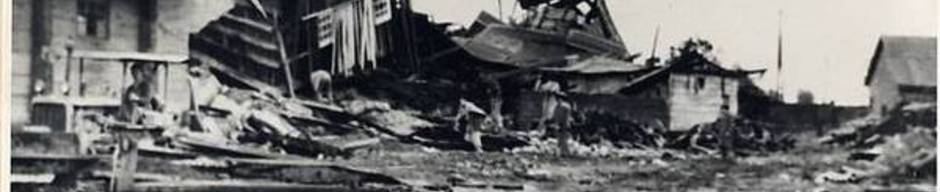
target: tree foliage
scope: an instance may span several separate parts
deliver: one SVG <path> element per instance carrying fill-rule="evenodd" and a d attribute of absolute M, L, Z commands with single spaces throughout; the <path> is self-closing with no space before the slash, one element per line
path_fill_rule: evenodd
<path fill-rule="evenodd" d="M 671 65 L 677 64 L 696 65 L 704 64 L 709 63 L 715 63 L 714 57 L 712 53 L 714 47 L 712 43 L 706 40 L 697 38 L 690 38 L 682 43 L 679 47 L 671 47 L 671 59 L 667 62 Z"/>
<path fill-rule="evenodd" d="M 805 90 L 801 90 L 798 92 L 797 99 L 797 103 L 800 104 L 813 104 L 814 102 L 814 95 L 809 91 Z"/>

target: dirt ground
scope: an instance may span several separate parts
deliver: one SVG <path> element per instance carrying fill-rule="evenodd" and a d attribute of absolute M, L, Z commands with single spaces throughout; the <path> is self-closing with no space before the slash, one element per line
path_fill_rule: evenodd
<path fill-rule="evenodd" d="M 332 160 L 338 163 L 364 168 L 403 179 L 413 184 L 427 185 L 444 184 L 456 180 L 494 185 L 523 185 L 526 191 L 868 191 L 932 191 L 936 185 L 933 179 L 875 178 L 865 178 L 855 182 L 836 183 L 815 181 L 819 173 L 844 167 L 863 168 L 869 166 L 867 162 L 851 162 L 847 160 L 851 150 L 815 144 L 817 136 L 803 133 L 795 150 L 757 156 L 724 158 L 716 156 L 689 154 L 685 152 L 654 150 L 637 150 L 635 155 L 617 158 L 591 157 L 562 157 L 544 154 L 497 152 L 477 153 L 461 151 L 446 151 L 383 140 L 381 148 L 362 153 L 350 159 Z M 469 192 L 481 189 L 468 188 Z M 496 189 L 489 188 L 482 191 L 491 191 Z"/>

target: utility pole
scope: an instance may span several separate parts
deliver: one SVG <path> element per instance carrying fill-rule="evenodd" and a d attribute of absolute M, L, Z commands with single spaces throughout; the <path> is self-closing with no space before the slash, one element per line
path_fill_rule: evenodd
<path fill-rule="evenodd" d="M 504 20 L 503 15 L 502 0 L 497 0 L 498 7 L 499 11 L 499 18 L 502 22 L 503 18 Z"/>
<path fill-rule="evenodd" d="M 653 42 L 651 50 L 651 55 L 649 59 L 648 58 L 646 64 L 649 66 L 653 66 L 661 60 L 656 56 L 658 44 L 658 39 L 660 31 L 661 24 L 658 24 L 655 30 L 654 35 Z"/>
<path fill-rule="evenodd" d="M 781 80 L 783 73 L 782 74 L 783 56 L 783 39 L 782 28 L 783 12 L 781 9 L 778 13 L 778 22 L 777 55 L 777 72 L 776 87 L 778 94 L 780 94 L 781 99 L 783 99 L 783 88 L 781 85 Z"/>

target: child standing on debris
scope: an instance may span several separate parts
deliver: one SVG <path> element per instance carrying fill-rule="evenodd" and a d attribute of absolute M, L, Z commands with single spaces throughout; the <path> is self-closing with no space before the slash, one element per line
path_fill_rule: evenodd
<path fill-rule="evenodd" d="M 490 121 L 486 114 L 486 112 L 471 102 L 464 99 L 460 99 L 459 107 L 455 121 L 454 129 L 456 131 L 464 133 L 464 139 L 473 145 L 475 151 L 479 152 L 483 152 L 482 139 L 483 132 L 489 127 Z M 462 128 L 461 126 L 461 120 L 466 122 Z"/>

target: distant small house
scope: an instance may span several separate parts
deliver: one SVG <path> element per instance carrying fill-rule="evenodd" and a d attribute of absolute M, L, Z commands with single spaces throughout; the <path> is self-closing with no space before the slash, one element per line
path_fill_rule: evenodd
<path fill-rule="evenodd" d="M 672 130 L 687 130 L 698 124 L 713 122 L 725 113 L 729 115 L 738 115 L 739 108 L 738 93 L 749 74 L 758 73 L 763 73 L 763 70 L 748 71 L 726 69 L 718 65 L 710 63 L 696 65 L 673 64 L 648 74 L 628 84 L 626 88 L 619 92 L 627 96 L 652 98 L 664 101 L 666 108 L 644 109 L 647 113 L 661 113 L 668 114 L 662 119 L 665 126 Z"/>
<path fill-rule="evenodd" d="M 936 72 L 937 68 L 936 49 L 937 37 L 915 37 L 885 36 L 879 40 L 865 80 L 865 85 L 869 87 L 871 95 L 870 101 L 871 113 L 876 114 L 883 114 L 895 108 L 900 104 L 915 102 L 934 102 L 936 98 Z"/>
<path fill-rule="evenodd" d="M 638 55 L 631 54 L 624 45 L 611 21 L 605 1 L 572 0 L 566 1 L 533 0 L 519 2 L 531 15 L 521 23 L 503 23 L 488 14 L 481 14 L 465 36 L 452 37 L 453 41 L 478 62 L 470 62 L 482 69 L 483 73 L 498 73 L 485 75 L 501 81 L 503 87 L 514 87 L 535 82 L 534 77 L 541 77 L 560 82 L 569 99 L 581 112 L 594 111 L 608 114 L 624 120 L 650 124 L 660 124 L 671 130 L 686 130 L 697 124 L 716 121 L 724 112 L 735 116 L 738 112 L 738 90 L 746 76 L 757 71 L 728 70 L 712 62 L 678 62 L 664 66 L 654 66 L 632 62 Z M 538 120 L 541 112 L 541 100 L 548 94 L 529 91 L 519 91 L 517 95 L 511 90 L 505 90 L 503 94 L 512 98 L 507 103 L 517 122 L 524 127 Z M 589 5 L 587 11 L 580 10 L 578 4 Z M 520 75 L 526 72 L 539 75 Z M 464 67 L 459 64 L 451 64 L 455 67 Z"/>
<path fill-rule="evenodd" d="M 762 70 L 752 71 L 732 70 L 710 63 L 695 65 L 678 64 L 655 67 L 598 57 L 586 59 L 580 62 L 559 68 L 541 68 L 540 73 L 563 82 L 568 87 L 569 99 L 582 111 L 596 111 L 611 114 L 621 119 L 649 124 L 659 124 L 670 130 L 678 131 L 687 130 L 698 124 L 713 122 L 726 113 L 730 115 L 738 115 L 738 91 L 749 74 L 764 72 Z M 526 121 L 538 116 L 540 104 L 532 101 L 540 101 L 538 93 L 523 93 L 518 100 L 516 113 Z"/>

